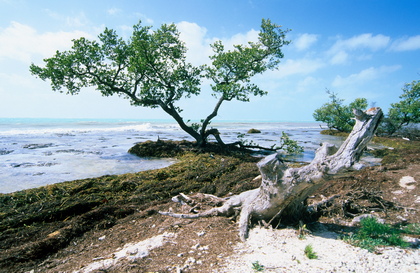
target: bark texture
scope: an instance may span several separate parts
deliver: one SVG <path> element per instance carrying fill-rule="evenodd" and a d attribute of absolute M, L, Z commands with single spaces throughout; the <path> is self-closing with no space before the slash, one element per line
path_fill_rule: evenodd
<path fill-rule="evenodd" d="M 293 217 L 297 219 L 301 216 L 302 211 L 306 209 L 305 200 L 327 180 L 333 176 L 354 166 L 361 156 L 368 143 L 372 138 L 383 115 L 381 108 L 375 107 L 364 112 L 358 110 L 354 111 L 356 123 L 352 131 L 340 148 L 325 142 L 316 152 L 315 159 L 308 165 L 297 168 L 288 168 L 283 162 L 279 154 L 274 154 L 266 157 L 259 162 L 258 166 L 261 173 L 262 182 L 260 187 L 228 198 L 222 199 L 223 205 L 206 211 L 194 214 L 178 214 L 170 212 L 160 212 L 160 214 L 183 218 L 195 218 L 222 215 L 228 216 L 240 211 L 239 218 L 239 235 L 243 241 L 247 238 L 250 219 L 257 220 L 271 220 L 276 217 Z M 190 198 L 183 195 L 172 198 L 175 202 L 188 203 Z"/>

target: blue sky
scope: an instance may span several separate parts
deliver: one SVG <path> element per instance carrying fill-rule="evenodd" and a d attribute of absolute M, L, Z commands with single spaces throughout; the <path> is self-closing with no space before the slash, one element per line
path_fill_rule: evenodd
<path fill-rule="evenodd" d="M 188 57 L 192 63 L 197 65 L 206 63 L 211 52 L 208 45 L 216 40 L 221 40 L 228 45 L 245 42 L 255 39 L 262 18 L 266 18 L 289 29 L 288 38 L 292 43 L 284 48 L 284 58 L 278 69 L 255 77 L 253 81 L 269 92 L 267 96 L 252 98 L 250 103 L 230 102 L 223 105 L 216 120 L 252 120 L 311 121 L 313 112 L 329 99 L 325 89 L 335 92 L 348 103 L 359 97 L 367 98 L 369 102 L 386 110 L 391 103 L 399 101 L 403 84 L 420 78 L 420 0 L 345 0 L 297 0 L 291 1 L 275 0 L 180 0 L 116 1 L 104 0 L 98 1 L 0 0 L 0 117 L 100 118 L 160 119 L 169 117 L 161 110 L 129 106 L 129 102 L 118 97 L 102 97 L 93 88 L 85 89 L 77 97 L 53 92 L 48 82 L 44 82 L 30 75 L 28 67 L 32 63 L 43 65 L 42 59 L 51 57 L 56 50 L 70 49 L 72 39 L 83 36 L 93 39 L 106 27 L 115 29 L 120 35 L 126 38 L 130 36 L 132 26 L 140 20 L 146 25 L 157 27 L 164 23 L 176 23 L 189 50 Z M 185 119 L 201 119 L 210 113 L 216 101 L 209 96 L 209 88 L 204 84 L 202 96 L 181 102 Z"/>

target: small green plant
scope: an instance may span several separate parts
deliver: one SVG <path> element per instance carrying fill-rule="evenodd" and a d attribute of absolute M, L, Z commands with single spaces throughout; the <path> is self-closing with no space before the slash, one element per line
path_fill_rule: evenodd
<path fill-rule="evenodd" d="M 312 245 L 310 244 L 306 246 L 304 250 L 304 254 L 310 259 L 317 259 L 318 257 L 318 256 L 314 250 L 313 249 Z"/>
<path fill-rule="evenodd" d="M 298 239 L 302 240 L 306 239 L 306 235 L 310 233 L 311 232 L 307 229 L 306 224 L 304 224 L 301 220 L 299 223 L 299 227 L 297 231 L 298 237 Z"/>
<path fill-rule="evenodd" d="M 375 251 L 378 246 L 396 246 L 404 248 L 409 246 L 409 244 L 403 240 L 401 234 L 403 231 L 386 224 L 379 223 L 376 218 L 372 217 L 367 217 L 362 219 L 360 223 L 361 227 L 355 234 L 349 236 L 345 236 L 344 240 L 353 245 L 359 247 L 369 250 L 371 252 Z"/>
<path fill-rule="evenodd" d="M 404 233 L 414 235 L 420 235 L 420 223 L 413 223 L 415 224 L 410 224 L 402 228 L 401 229 L 402 233 Z"/>
<path fill-rule="evenodd" d="M 265 267 L 261 264 L 260 265 L 259 261 L 256 261 L 252 263 L 252 269 L 257 272 L 259 272 L 263 271 Z"/>

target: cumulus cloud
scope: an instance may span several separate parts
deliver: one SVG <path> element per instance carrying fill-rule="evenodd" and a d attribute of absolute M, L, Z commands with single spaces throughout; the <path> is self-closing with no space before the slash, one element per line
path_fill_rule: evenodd
<path fill-rule="evenodd" d="M 379 34 L 374 36 L 370 33 L 354 36 L 348 39 L 341 39 L 337 40 L 327 53 L 330 57 L 330 64 L 342 64 L 347 63 L 350 57 L 349 52 L 360 50 L 365 50 L 376 51 L 383 48 L 386 48 L 390 41 L 390 37 Z"/>
<path fill-rule="evenodd" d="M 298 51 L 302 51 L 307 49 L 312 46 L 316 41 L 317 43 L 318 35 L 305 33 L 305 34 L 300 35 L 294 42 L 293 40 L 293 44 Z"/>
<path fill-rule="evenodd" d="M 343 40 L 341 39 L 336 42 L 331 49 L 332 52 L 337 52 L 343 50 L 351 50 L 362 49 L 366 48 L 375 51 L 386 47 L 390 41 L 390 37 L 379 34 L 374 36 L 368 32 L 367 34 L 363 34 L 347 39 Z"/>
<path fill-rule="evenodd" d="M 183 21 L 179 23 L 178 22 L 177 27 L 180 32 L 180 39 L 185 42 L 187 49 L 188 47 L 187 58 L 188 61 L 195 65 L 200 65 L 208 62 L 208 57 L 211 53 L 211 49 L 206 38 L 207 28 L 201 27 L 197 24 Z"/>
<path fill-rule="evenodd" d="M 402 39 L 396 41 L 392 44 L 391 49 L 395 51 L 405 51 L 416 50 L 420 49 L 420 35 L 416 35 L 418 36 L 413 36 L 408 38 Z"/>
<path fill-rule="evenodd" d="M 246 33 L 239 33 L 227 38 L 207 37 L 207 29 L 198 25 L 199 24 L 183 21 L 176 24 L 178 29 L 180 32 L 180 39 L 185 42 L 188 49 L 187 57 L 189 62 L 195 65 L 201 65 L 207 63 L 211 60 L 208 57 L 213 54 L 213 52 L 210 45 L 216 41 L 221 40 L 225 47 L 225 50 L 232 50 L 234 45 L 245 44 L 245 46 L 249 42 L 254 42 L 258 41 L 258 36 L 259 32 L 255 30 L 251 30 Z"/>
<path fill-rule="evenodd" d="M 373 80 L 401 69 L 401 65 L 396 65 L 392 66 L 382 66 L 378 68 L 372 67 L 363 70 L 358 73 L 352 74 L 346 77 L 343 77 L 339 75 L 335 78 L 332 84 L 332 86 L 336 87 L 340 87 L 344 86 L 364 83 Z"/>
<path fill-rule="evenodd" d="M 88 33 L 80 31 L 64 32 L 65 31 L 55 32 L 47 32 L 40 34 L 35 29 L 30 26 L 16 22 L 12 22 L 6 29 L 0 29 L 0 60 L 7 58 L 16 60 L 27 63 L 30 63 L 33 59 L 35 55 L 39 55 L 44 58 L 53 55 L 56 50 L 61 50 L 69 48 L 72 45 L 71 40 L 77 38 L 84 36 L 85 37 L 91 37 Z"/>
<path fill-rule="evenodd" d="M 229 38 L 224 38 L 220 39 L 224 44 L 226 49 L 233 49 L 233 46 L 236 45 L 245 44 L 245 46 L 249 42 L 256 42 L 258 41 L 258 37 L 259 31 L 257 31 L 253 29 L 252 29 L 246 33 L 239 33 Z"/>

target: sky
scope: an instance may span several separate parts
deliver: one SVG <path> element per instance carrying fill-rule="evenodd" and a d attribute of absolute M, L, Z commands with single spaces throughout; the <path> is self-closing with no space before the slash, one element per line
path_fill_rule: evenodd
<path fill-rule="evenodd" d="M 327 89 L 333 92 L 347 104 L 358 98 L 366 98 L 371 106 L 378 106 L 387 111 L 391 103 L 398 102 L 404 84 L 420 79 L 420 1 L 416 0 L 213 0 L 103 0 L 99 1 L 87 0 L 60 1 L 54 0 L 0 0 L 0 118 L 83 118 L 126 119 L 171 119 L 162 110 L 131 106 L 128 100 L 117 97 L 103 97 L 93 88 L 85 88 L 77 95 L 73 96 L 52 91 L 50 84 L 30 74 L 29 67 L 32 63 L 43 67 L 43 59 L 52 57 L 57 50 L 63 51 L 71 48 L 72 40 L 81 37 L 95 39 L 107 27 L 115 30 L 124 40 L 130 37 L 132 26 L 140 22 L 157 28 L 164 24 L 175 23 L 188 49 L 187 58 L 194 66 L 209 63 L 208 57 L 212 52 L 209 45 L 219 39 L 228 46 L 255 40 L 263 17 L 290 30 L 286 37 L 292 42 L 283 48 L 284 57 L 277 70 L 266 72 L 253 78 L 253 82 L 269 93 L 263 97 L 252 97 L 250 102 L 225 102 L 215 120 L 273 121 L 313 121 L 313 111 L 328 101 Z M 210 114 L 217 101 L 210 96 L 210 89 L 207 82 L 203 82 L 202 95 L 179 102 L 184 119 L 199 120 Z"/>

